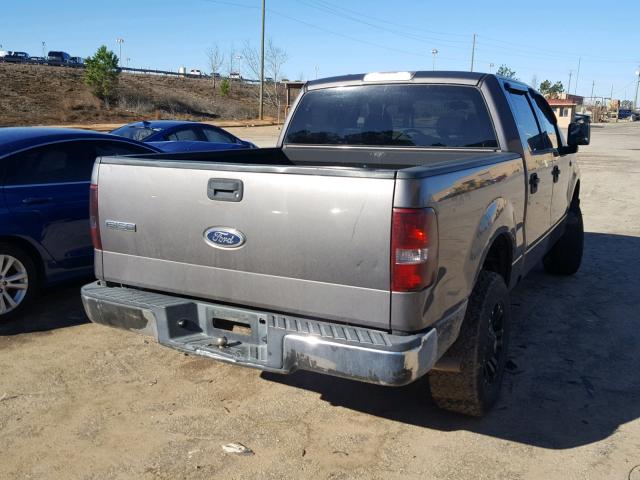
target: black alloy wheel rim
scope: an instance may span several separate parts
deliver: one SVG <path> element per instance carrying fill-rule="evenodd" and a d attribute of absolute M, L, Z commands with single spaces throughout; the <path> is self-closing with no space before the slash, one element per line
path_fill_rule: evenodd
<path fill-rule="evenodd" d="M 504 352 L 504 329 L 505 309 L 503 301 L 499 301 L 494 306 L 491 312 L 487 332 L 487 341 L 483 363 L 483 374 L 485 383 L 489 385 L 493 384 L 498 379 L 500 372 L 500 367 L 502 363 Z"/>

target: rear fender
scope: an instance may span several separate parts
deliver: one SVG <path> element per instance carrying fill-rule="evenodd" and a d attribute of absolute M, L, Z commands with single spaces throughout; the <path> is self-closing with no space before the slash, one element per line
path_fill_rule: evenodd
<path fill-rule="evenodd" d="M 473 282 L 470 286 L 470 291 L 476 282 L 491 246 L 500 235 L 506 234 L 509 238 L 510 250 L 510 257 L 512 261 L 516 258 L 516 226 L 517 224 L 515 210 L 511 202 L 502 197 L 498 197 L 489 204 L 481 217 L 475 232 L 470 251 L 466 264 L 465 269 L 469 276 L 466 278 L 472 278 Z M 510 276 L 510 280 L 514 278 L 513 271 Z"/>

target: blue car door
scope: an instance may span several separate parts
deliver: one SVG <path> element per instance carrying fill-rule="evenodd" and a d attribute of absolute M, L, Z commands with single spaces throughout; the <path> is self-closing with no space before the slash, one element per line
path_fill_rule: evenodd
<path fill-rule="evenodd" d="M 6 159 L 5 188 L 5 200 L 11 215 L 25 233 L 41 245 L 56 262 L 56 266 L 65 269 L 85 268 L 92 265 L 93 250 L 89 233 L 88 214 L 89 189 L 91 172 L 95 157 L 94 148 L 91 141 L 73 141 L 50 144 L 25 151 Z"/>
<path fill-rule="evenodd" d="M 27 235 L 39 242 L 55 261 L 57 267 L 67 270 L 86 269 L 93 267 L 93 248 L 90 236 L 89 219 L 89 195 L 91 172 L 97 156 L 145 153 L 154 153 L 151 149 L 117 140 L 88 139 L 56 143 L 31 149 L 6 159 L 5 188 L 5 197 L 8 209 Z"/>

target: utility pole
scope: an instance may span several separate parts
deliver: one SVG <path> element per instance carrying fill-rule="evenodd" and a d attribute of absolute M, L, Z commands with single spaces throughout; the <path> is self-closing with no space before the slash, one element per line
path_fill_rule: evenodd
<path fill-rule="evenodd" d="M 569 78 L 567 92 L 569 95 L 571 91 L 571 84 L 573 71 L 571 69 L 569 72 Z"/>
<path fill-rule="evenodd" d="M 45 58 L 46 44 L 43 40 L 42 43 L 42 57 Z"/>
<path fill-rule="evenodd" d="M 474 32 L 473 37 L 472 49 L 471 58 L 471 64 L 470 71 L 473 72 L 474 66 L 475 53 L 476 41 L 476 35 Z"/>
<path fill-rule="evenodd" d="M 124 39 L 120 37 L 116 39 L 116 42 L 119 46 L 119 51 L 118 64 L 121 65 L 122 53 L 122 44 L 124 43 Z"/>
<path fill-rule="evenodd" d="M 259 102 L 260 102 L 259 109 L 259 119 L 262 120 L 264 112 L 263 100 L 264 94 L 264 79 L 265 57 L 265 0 L 262 0 L 262 8 L 261 31 L 261 56 L 260 79 Z"/>
<path fill-rule="evenodd" d="M 318 79 L 318 73 L 319 69 L 317 65 L 315 67 L 315 79 Z"/>
<path fill-rule="evenodd" d="M 438 53 L 438 50 L 434 48 L 434 49 L 431 50 L 432 56 L 432 71 L 435 71 L 435 67 L 436 57 Z"/>
<path fill-rule="evenodd" d="M 491 74 L 493 69 L 493 68 L 495 65 L 492 61 L 490 64 L 489 62 L 489 68 Z"/>
<path fill-rule="evenodd" d="M 590 97 L 593 103 L 594 95 L 593 97 L 594 93 L 595 81 L 595 79 L 592 83 L 591 97 Z"/>
<path fill-rule="evenodd" d="M 640 66 L 639 69 L 635 72 L 637 77 L 637 82 L 636 86 L 635 97 L 633 107 L 634 110 L 638 108 L 638 92 L 640 85 Z"/>
<path fill-rule="evenodd" d="M 575 94 L 577 95 L 577 90 L 579 77 L 580 71 L 581 61 L 581 57 L 579 57 L 579 59 L 577 71 L 575 84 L 574 93 Z"/>

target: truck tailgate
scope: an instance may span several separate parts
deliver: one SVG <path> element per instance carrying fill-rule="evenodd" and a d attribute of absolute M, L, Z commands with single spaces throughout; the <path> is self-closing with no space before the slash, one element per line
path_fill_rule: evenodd
<path fill-rule="evenodd" d="M 130 162 L 120 159 L 103 159 L 98 172 L 99 217 L 103 250 L 102 271 L 105 280 L 124 284 L 263 309 L 383 328 L 389 328 L 390 308 L 390 232 L 394 183 L 393 172 L 381 175 L 325 169 L 329 174 L 319 174 L 318 169 L 296 168 L 296 174 L 286 173 L 286 168 L 273 172 L 255 171 L 248 166 L 217 168 L 215 164 L 186 164 L 178 162 Z M 206 237 L 212 227 L 235 230 L 246 240 L 238 249 L 221 248 Z M 242 182 L 241 201 L 221 201 L 210 193 L 212 179 L 224 187 L 224 179 Z"/>

